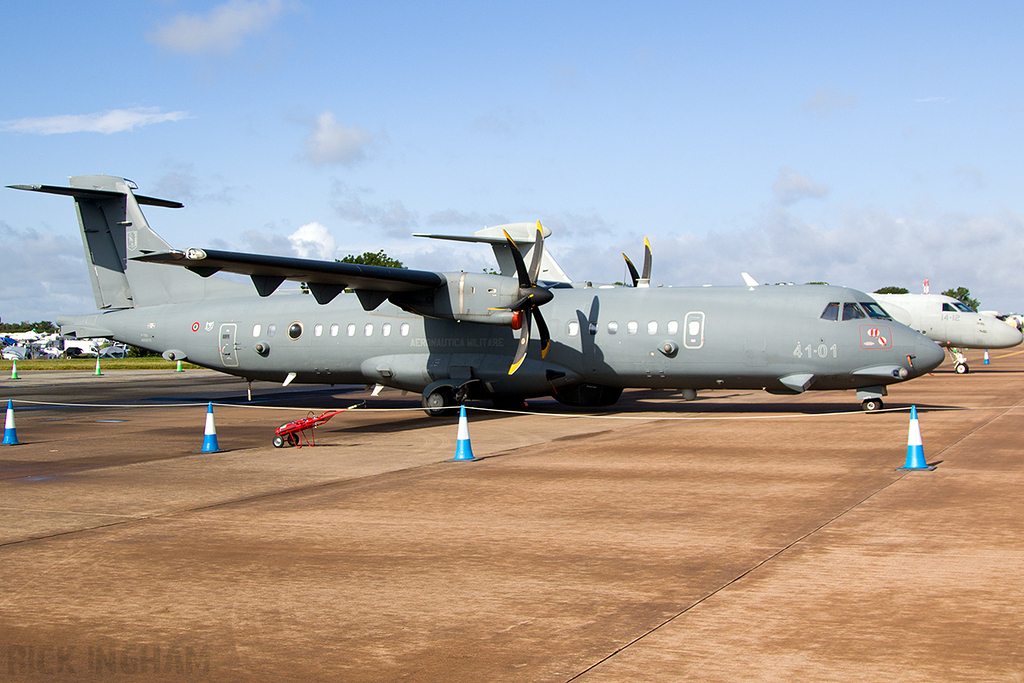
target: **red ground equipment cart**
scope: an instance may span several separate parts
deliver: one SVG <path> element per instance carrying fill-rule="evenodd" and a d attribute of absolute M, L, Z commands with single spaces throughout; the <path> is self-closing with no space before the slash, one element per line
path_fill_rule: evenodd
<path fill-rule="evenodd" d="M 315 416 L 311 410 L 307 417 L 291 422 L 276 428 L 272 442 L 275 447 L 280 448 L 286 444 L 299 448 L 304 444 L 308 446 L 315 446 L 315 440 L 313 434 L 313 430 L 344 410 L 331 410 Z"/>

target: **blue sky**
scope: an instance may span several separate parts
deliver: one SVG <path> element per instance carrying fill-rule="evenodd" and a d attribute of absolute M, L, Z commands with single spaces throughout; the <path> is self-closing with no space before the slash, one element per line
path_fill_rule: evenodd
<path fill-rule="evenodd" d="M 1024 7 L 1018 3 L 720 3 L 466 2 L 418 3 L 233 0 L 222 2 L 19 3 L 7 8 L 0 30 L 0 182 L 66 184 L 68 175 L 105 173 L 134 179 L 142 193 L 185 202 L 185 210 L 146 209 L 150 224 L 175 247 L 205 246 L 329 258 L 383 248 L 415 269 L 476 270 L 493 265 L 489 248 L 410 238 L 417 231 L 467 234 L 486 225 L 541 219 L 553 232 L 547 247 L 573 279 L 623 280 L 622 250 L 640 259 L 644 235 L 653 243 L 656 284 L 740 284 L 742 270 L 765 282 L 822 280 L 867 290 L 897 284 L 917 292 L 927 276 L 935 291 L 963 285 L 992 310 L 1023 311 L 1024 208 L 1019 171 L 1024 154 Z M 0 319 L 45 319 L 94 309 L 71 199 L 0 189 Z"/>

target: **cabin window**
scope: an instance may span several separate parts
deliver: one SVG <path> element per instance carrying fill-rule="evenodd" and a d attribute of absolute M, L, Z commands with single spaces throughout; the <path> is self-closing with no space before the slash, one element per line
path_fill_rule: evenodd
<path fill-rule="evenodd" d="M 633 335 L 637 334 L 638 328 L 638 321 L 629 321 L 627 324 L 627 330 L 628 334 Z"/>
<path fill-rule="evenodd" d="M 352 337 L 355 335 L 356 328 L 355 324 L 349 323 L 346 328 L 347 336 Z"/>
<path fill-rule="evenodd" d="M 392 327 L 391 323 L 384 323 L 381 328 L 382 335 L 386 337 L 390 336 Z"/>
<path fill-rule="evenodd" d="M 866 316 L 862 309 L 855 303 L 846 302 L 843 306 L 843 320 L 862 319 L 866 317 Z"/>
<path fill-rule="evenodd" d="M 613 335 L 617 333 L 618 329 L 618 323 L 614 321 L 609 321 L 607 328 L 609 334 Z"/>
<path fill-rule="evenodd" d="M 255 338 L 259 337 L 261 332 L 261 325 L 256 323 L 253 327 L 252 332 L 252 336 Z"/>
<path fill-rule="evenodd" d="M 570 321 L 567 325 L 567 332 L 569 336 L 577 336 L 579 333 L 579 323 L 576 321 Z"/>
<path fill-rule="evenodd" d="M 368 337 L 372 336 L 373 332 L 373 323 L 367 323 L 364 327 L 364 336 Z"/>
<path fill-rule="evenodd" d="M 276 330 L 276 325 L 274 324 L 269 324 L 267 327 L 267 337 L 271 337 L 275 336 Z"/>
<path fill-rule="evenodd" d="M 303 329 L 301 323 L 295 322 L 288 327 L 287 331 L 287 335 L 291 340 L 296 340 L 302 335 Z"/>
<path fill-rule="evenodd" d="M 314 327 L 314 334 L 317 338 L 318 337 L 322 336 L 323 330 L 323 325 L 318 323 Z"/>
<path fill-rule="evenodd" d="M 655 335 L 658 333 L 658 329 L 659 325 L 656 321 L 649 321 L 647 327 L 647 331 L 649 335 Z"/>
<path fill-rule="evenodd" d="M 331 325 L 330 329 L 330 333 L 332 337 L 337 337 L 339 332 L 339 325 L 335 323 Z"/>
<path fill-rule="evenodd" d="M 860 302 L 861 307 L 866 311 L 869 317 L 890 320 L 893 318 L 876 302 Z"/>
<path fill-rule="evenodd" d="M 826 307 L 821 315 L 821 319 L 825 320 L 836 321 L 838 320 L 839 310 L 839 302 L 831 302 Z"/>
<path fill-rule="evenodd" d="M 667 327 L 667 331 L 669 335 L 674 335 L 678 333 L 678 322 L 673 320 L 668 322 Z"/>
<path fill-rule="evenodd" d="M 400 334 L 404 337 L 408 336 L 410 331 L 410 327 L 408 323 L 403 323 L 400 327 Z"/>

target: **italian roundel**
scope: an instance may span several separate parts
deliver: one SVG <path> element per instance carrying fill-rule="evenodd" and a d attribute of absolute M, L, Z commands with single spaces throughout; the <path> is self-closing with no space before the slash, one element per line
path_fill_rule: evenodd
<path fill-rule="evenodd" d="M 861 345 L 863 349 L 893 349 L 891 331 L 888 326 L 880 326 L 860 325 Z"/>

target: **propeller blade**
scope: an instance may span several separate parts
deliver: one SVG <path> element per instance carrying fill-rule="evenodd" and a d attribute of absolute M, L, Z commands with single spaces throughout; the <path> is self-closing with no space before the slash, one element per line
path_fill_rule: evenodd
<path fill-rule="evenodd" d="M 541 350 L 542 358 L 545 358 L 550 346 L 550 336 L 548 328 L 541 313 L 539 308 L 534 308 L 533 312 L 536 317 L 536 321 L 541 343 Z"/>
<path fill-rule="evenodd" d="M 532 259 L 528 273 L 531 285 L 536 285 L 538 279 L 543 251 L 543 245 L 544 241 L 541 223 L 538 219 L 537 224 L 537 233 L 533 249 Z"/>
<path fill-rule="evenodd" d="M 529 279 L 529 273 L 527 269 L 521 253 L 518 247 L 510 236 L 507 231 L 503 231 L 506 238 L 509 244 L 511 253 L 515 264 L 519 280 L 519 284 L 522 289 L 529 289 L 533 284 Z"/>
<path fill-rule="evenodd" d="M 523 320 L 523 325 L 520 331 L 519 341 L 512 363 L 508 372 L 510 376 L 518 369 L 525 359 L 530 338 L 531 322 L 531 310 L 527 309 L 524 313 Z"/>
<path fill-rule="evenodd" d="M 624 258 L 631 277 L 633 287 L 636 287 L 640 276 L 637 270 L 634 265 L 628 257 L 623 253 L 623 258 Z"/>
<path fill-rule="evenodd" d="M 652 266 L 652 251 L 648 240 L 645 236 L 645 252 L 644 263 L 642 273 L 642 279 L 650 281 Z"/>

